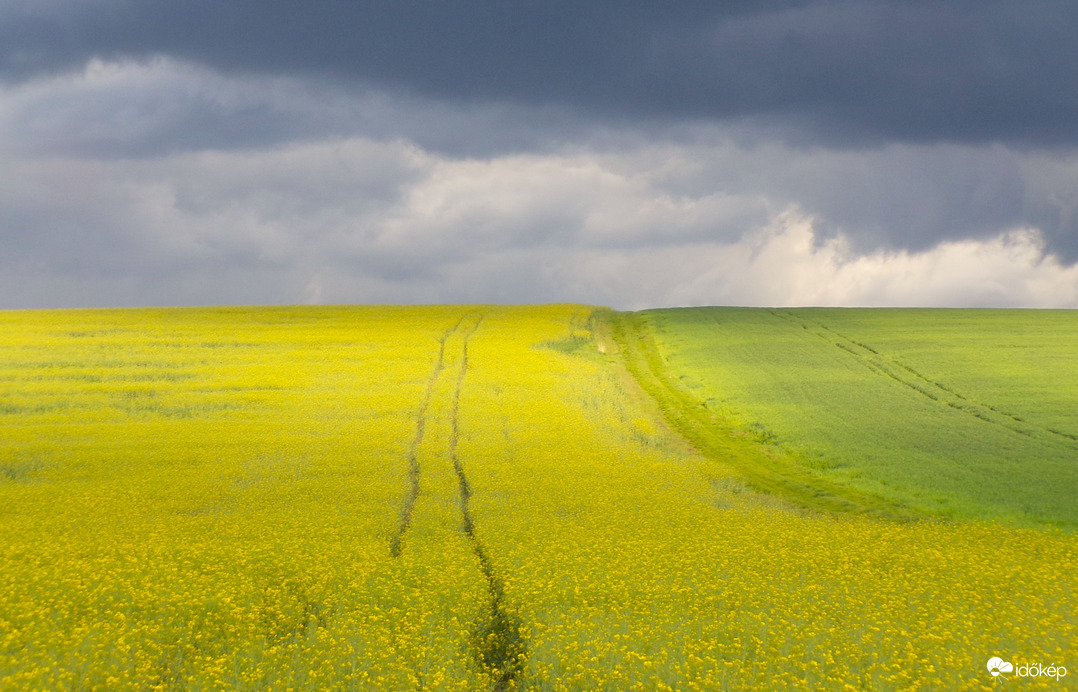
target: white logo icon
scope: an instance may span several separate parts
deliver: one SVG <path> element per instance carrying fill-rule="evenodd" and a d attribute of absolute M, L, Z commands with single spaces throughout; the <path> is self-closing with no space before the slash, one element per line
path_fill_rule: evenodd
<path fill-rule="evenodd" d="M 1004 661 L 999 657 L 992 657 L 987 664 L 987 668 L 993 677 L 998 677 L 1001 673 L 1013 671 L 1013 665 L 1009 662 Z"/>

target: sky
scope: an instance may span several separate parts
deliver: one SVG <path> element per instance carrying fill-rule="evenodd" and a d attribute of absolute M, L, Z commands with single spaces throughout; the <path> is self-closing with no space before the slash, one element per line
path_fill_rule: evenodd
<path fill-rule="evenodd" d="M 593 303 L 625 309 L 686 305 L 1078 307 L 1078 4 L 1069 0 L 826 0 L 638 1 L 368 0 L 0 0 L 0 309 L 166 305 L 341 303 Z"/>

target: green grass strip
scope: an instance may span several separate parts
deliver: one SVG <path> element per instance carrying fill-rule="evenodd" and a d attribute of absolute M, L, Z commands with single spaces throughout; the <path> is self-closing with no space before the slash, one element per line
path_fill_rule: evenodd
<path fill-rule="evenodd" d="M 816 510 L 868 515 L 897 520 L 926 518 L 924 514 L 874 495 L 836 484 L 813 474 L 786 459 L 777 457 L 751 439 L 746 432 L 724 420 L 684 388 L 665 368 L 646 321 L 636 313 L 602 311 L 596 313 L 596 319 L 608 322 L 611 336 L 620 350 L 626 367 L 641 386 L 656 402 L 669 425 L 683 436 L 703 455 L 733 468 L 753 489 L 783 497 L 801 506 Z"/>

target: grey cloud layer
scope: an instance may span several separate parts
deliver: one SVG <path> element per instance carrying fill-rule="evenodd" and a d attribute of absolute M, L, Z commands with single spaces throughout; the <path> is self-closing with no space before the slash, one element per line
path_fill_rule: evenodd
<path fill-rule="evenodd" d="M 76 68 L 94 56 L 110 59 L 163 55 L 228 72 L 302 75 L 387 88 L 441 100 L 552 104 L 627 119 L 768 119 L 794 137 L 845 145 L 898 141 L 1003 142 L 1047 147 L 1078 144 L 1078 92 L 1072 85 L 1078 70 L 1078 5 L 1068 0 L 967 0 L 946 3 L 872 0 L 704 3 L 693 0 L 505 3 L 487 0 L 388 2 L 205 0 L 182 2 L 83 0 L 79 2 L 11 3 L 0 10 L 0 73 L 18 81 L 45 72 Z"/>
<path fill-rule="evenodd" d="M 862 149 L 807 147 L 746 137 L 737 126 L 703 125 L 681 129 L 610 128 L 557 111 L 487 104 L 454 105 L 370 90 L 355 94 L 303 84 L 291 79 L 238 79 L 170 61 L 147 64 L 95 64 L 78 74 L 37 81 L 12 88 L 0 102 L 0 149 L 22 157 L 150 158 L 188 151 L 258 150 L 299 141 L 361 137 L 393 141 L 394 136 L 440 155 L 484 160 L 514 152 L 556 154 L 569 149 L 617 159 L 616 152 L 668 148 L 682 153 L 662 163 L 666 185 L 672 193 L 695 197 L 725 195 L 766 198 L 779 207 L 795 204 L 814 216 L 820 238 L 848 235 L 856 250 L 893 249 L 926 250 L 944 239 L 987 238 L 1016 227 L 1031 226 L 1043 231 L 1047 250 L 1067 262 L 1078 262 L 1078 182 L 1074 177 L 1074 154 L 1025 152 L 1000 145 L 898 144 Z M 653 235 L 656 242 L 663 242 L 663 223 L 645 216 L 620 218 L 619 238 Z M 495 179 L 488 190 L 464 190 L 461 194 L 484 195 L 490 213 L 484 223 L 509 223 L 497 213 L 499 195 L 541 194 L 542 190 L 510 190 Z M 548 226 L 534 228 L 539 236 L 564 226 L 559 199 L 547 215 Z M 305 204 L 321 205 L 325 194 L 314 184 L 303 189 Z M 334 190 L 353 183 L 345 170 L 337 180 L 323 175 L 324 188 Z M 758 214 L 741 227 L 747 231 L 758 226 Z M 362 186 L 354 192 L 359 199 L 371 192 Z M 739 147 L 730 143 L 739 136 L 746 142 Z M 642 165 L 639 159 L 629 156 L 630 166 Z M 258 176 L 256 165 L 244 174 Z M 561 127 L 561 139 L 549 134 Z"/>
<path fill-rule="evenodd" d="M 938 165 L 936 148 L 896 148 L 868 161 L 854 154 L 739 145 L 728 139 L 702 146 L 654 145 L 605 154 L 583 151 L 464 159 L 428 152 L 408 142 L 345 138 L 250 151 L 180 153 L 164 157 L 111 160 L 53 158 L 6 162 L 1 171 L 12 183 L 0 190 L 5 253 L 0 259 L 0 307 L 64 304 L 170 303 L 338 301 L 440 302 L 577 300 L 627 307 L 701 303 L 1022 304 L 1078 306 L 1078 270 L 1041 256 L 1043 238 L 1003 219 L 986 232 L 979 226 L 945 244 L 926 244 L 919 253 L 856 246 L 865 240 L 838 227 L 882 215 L 872 204 L 894 205 L 895 195 L 914 203 L 925 190 L 917 178 Z M 969 148 L 945 155 L 1005 171 L 986 178 L 1041 172 L 1049 182 L 1078 175 L 1078 161 L 1054 163 L 1060 170 L 1048 173 L 1037 157 Z M 818 171 L 830 181 L 854 185 L 866 170 L 894 170 L 894 178 L 865 182 L 852 192 L 859 195 L 881 181 L 895 188 L 841 217 L 840 186 L 807 186 L 804 171 Z M 946 189 L 929 214 L 955 215 Z M 837 209 L 831 236 L 819 231 L 823 211 Z M 953 181 L 957 188 L 977 188 L 979 177 Z M 81 298 L 87 284 L 96 288 L 93 299 Z"/>
<path fill-rule="evenodd" d="M 525 107 L 520 105 L 439 101 L 366 87 L 345 89 L 339 85 L 284 76 L 227 75 L 186 63 L 157 58 L 144 62 L 106 62 L 96 59 L 77 71 L 9 85 L 0 99 L 0 149 L 24 155 L 59 155 L 95 158 L 145 158 L 187 151 L 267 148 L 294 141 L 355 135 L 388 139 L 405 138 L 425 148 L 457 156 L 484 156 L 515 151 L 535 151 L 563 145 L 567 141 L 601 139 L 611 133 L 598 121 L 555 106 Z M 625 133 L 613 137 L 624 141 Z"/>

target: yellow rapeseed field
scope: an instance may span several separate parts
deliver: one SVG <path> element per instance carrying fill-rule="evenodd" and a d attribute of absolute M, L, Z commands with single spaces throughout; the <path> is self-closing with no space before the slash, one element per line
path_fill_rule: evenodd
<path fill-rule="evenodd" d="M 749 491 L 720 460 L 703 458 L 675 436 L 624 369 L 587 306 L 340 307 L 0 312 L 0 690 L 315 690 L 990 689 L 997 683 L 984 666 L 990 657 L 1068 666 L 1076 676 L 1078 543 L 1072 534 L 973 522 L 897 521 L 809 512 Z M 1022 689 L 1060 689 L 1067 681 L 1022 679 Z"/>

